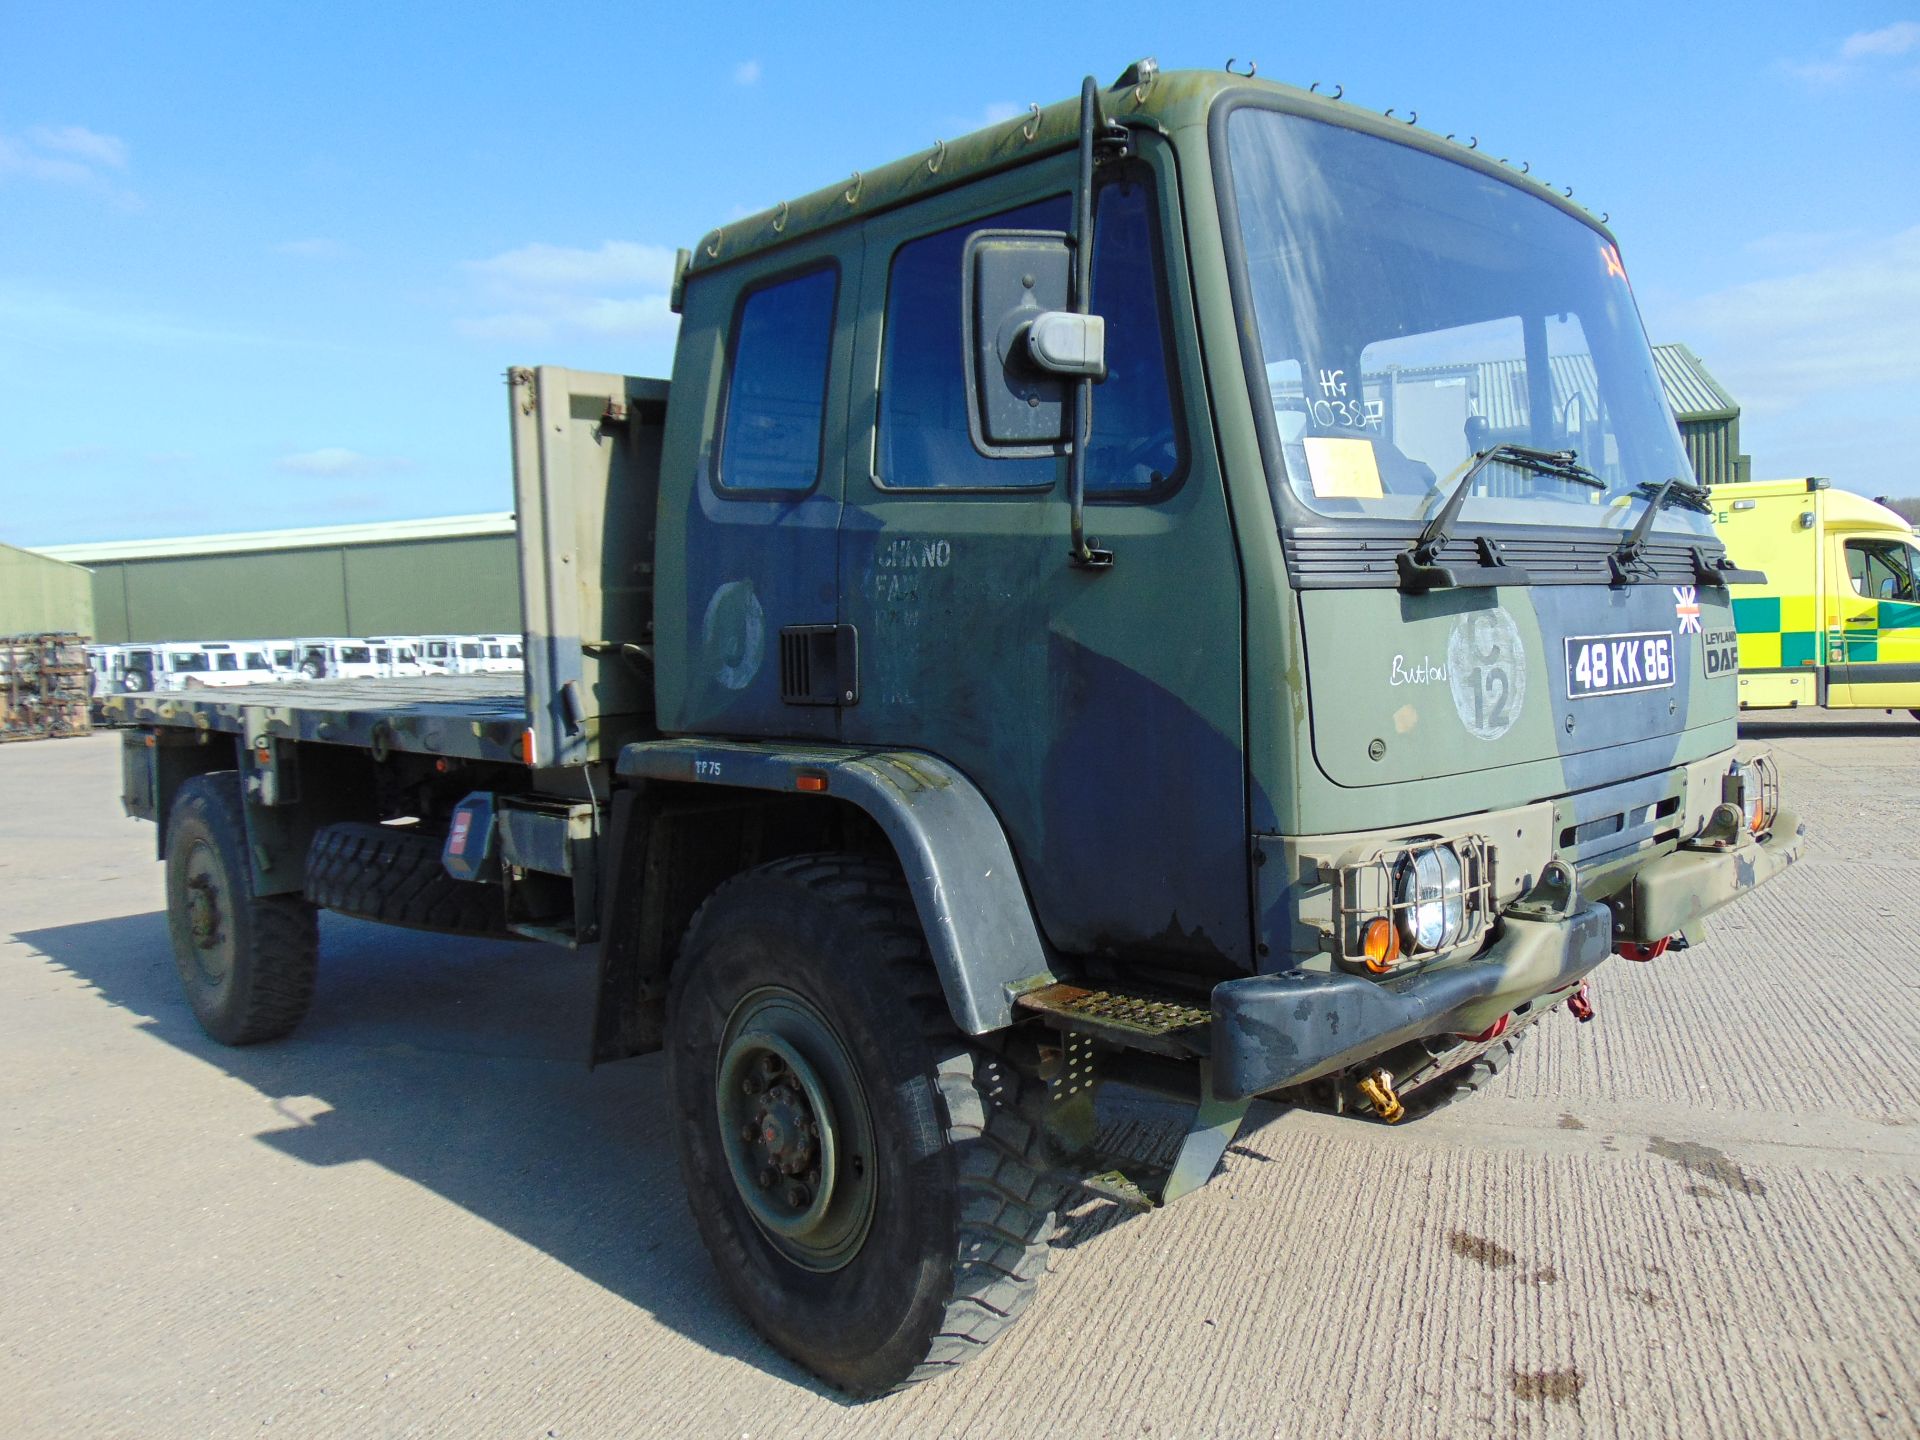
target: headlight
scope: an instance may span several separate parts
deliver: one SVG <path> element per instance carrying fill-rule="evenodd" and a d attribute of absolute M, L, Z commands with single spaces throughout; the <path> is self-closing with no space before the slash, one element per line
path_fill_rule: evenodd
<path fill-rule="evenodd" d="M 1464 931 L 1466 910 L 1463 867 L 1458 852 L 1450 845 L 1438 844 L 1406 854 L 1397 869 L 1393 906 L 1405 950 L 1436 952 L 1456 944 Z"/>
<path fill-rule="evenodd" d="M 1332 881 L 1333 925 L 1325 934 L 1328 947 L 1339 960 L 1361 964 L 1376 974 L 1387 974 L 1403 961 L 1424 959 L 1473 941 L 1487 926 L 1492 914 L 1494 848 L 1482 837 L 1470 835 L 1444 839 L 1402 840 L 1360 859 L 1347 859 L 1326 876 Z"/>

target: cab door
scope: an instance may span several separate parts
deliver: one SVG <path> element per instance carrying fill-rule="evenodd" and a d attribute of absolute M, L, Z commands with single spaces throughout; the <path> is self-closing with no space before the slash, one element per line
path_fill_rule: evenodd
<path fill-rule="evenodd" d="M 1920 698 L 1920 551 L 1909 541 L 1897 535 L 1859 535 L 1840 538 L 1842 552 L 1835 567 L 1838 626 L 1834 636 L 1841 652 L 1831 671 L 1835 685 L 1830 687 L 1829 704 L 1873 707 L 1912 708 Z"/>
<path fill-rule="evenodd" d="M 928 750 L 958 767 L 982 790 L 1006 829 L 1045 935 L 1063 952 L 1169 956 L 1188 968 L 1251 966 L 1241 664 L 1242 622 L 1235 548 L 1204 405 L 1180 232 L 1171 153 L 1149 137 L 1140 159 L 1105 176 L 1097 197 L 1091 307 L 1105 318 L 1110 378 L 1096 386 L 1088 463 L 1087 534 L 1116 555 L 1110 570 L 1079 569 L 1069 561 L 1065 446 L 991 449 L 970 424 L 961 278 L 967 238 L 981 229 L 1065 230 L 1073 178 L 1071 156 L 1050 160 L 873 219 L 866 228 L 848 451 L 847 502 L 838 540 L 842 615 L 859 640 L 860 699 L 841 713 L 846 741 Z"/>

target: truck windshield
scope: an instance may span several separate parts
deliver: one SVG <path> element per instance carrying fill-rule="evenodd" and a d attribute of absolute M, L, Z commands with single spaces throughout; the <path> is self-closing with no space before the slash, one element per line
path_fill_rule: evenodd
<path fill-rule="evenodd" d="M 1295 115 L 1243 105 L 1227 119 L 1233 226 L 1241 249 L 1243 308 L 1250 304 L 1273 426 L 1266 436 L 1283 473 L 1271 478 L 1283 519 L 1297 502 L 1320 515 L 1420 520 L 1440 506 L 1447 477 L 1476 454 L 1500 443 L 1574 454 L 1605 486 L 1568 485 L 1554 476 L 1495 461 L 1475 476 L 1463 520 L 1624 528 L 1647 504 L 1638 488 L 1692 475 L 1616 249 L 1600 232 L 1541 198 L 1471 167 L 1409 146 Z M 1658 518 L 1657 527 L 1708 534 L 1708 518 L 1674 506 Z"/>

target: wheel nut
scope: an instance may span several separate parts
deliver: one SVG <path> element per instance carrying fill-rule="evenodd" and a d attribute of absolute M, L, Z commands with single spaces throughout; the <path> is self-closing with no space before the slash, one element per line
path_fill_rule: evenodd
<path fill-rule="evenodd" d="M 796 1209 L 804 1209 L 809 1202 L 810 1196 L 806 1188 L 797 1184 L 791 1184 L 786 1187 L 785 1196 L 787 1204 Z"/>
<path fill-rule="evenodd" d="M 742 1142 L 751 1143 L 756 1139 L 756 1128 L 750 1123 L 742 1123 L 739 1133 Z"/>
<path fill-rule="evenodd" d="M 757 1179 L 758 1186 L 763 1189 L 770 1189 L 775 1181 L 775 1173 L 772 1168 L 768 1167 L 759 1172 Z"/>

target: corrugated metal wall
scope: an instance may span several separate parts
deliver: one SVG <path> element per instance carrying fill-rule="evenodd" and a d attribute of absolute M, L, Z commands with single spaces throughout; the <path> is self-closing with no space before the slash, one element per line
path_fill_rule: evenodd
<path fill-rule="evenodd" d="M 86 569 L 29 551 L 0 544 L 0 635 L 66 632 L 91 635 L 96 621 L 91 577 Z"/>
<path fill-rule="evenodd" d="M 517 633 L 521 626 L 515 542 L 511 535 L 485 535 L 270 550 L 92 562 L 97 638 L 109 642 L 440 633 Z"/>
<path fill-rule="evenodd" d="M 1738 420 L 1683 421 L 1679 428 L 1690 461 L 1700 483 L 1711 485 L 1749 479 L 1749 459 L 1739 453 Z"/>

